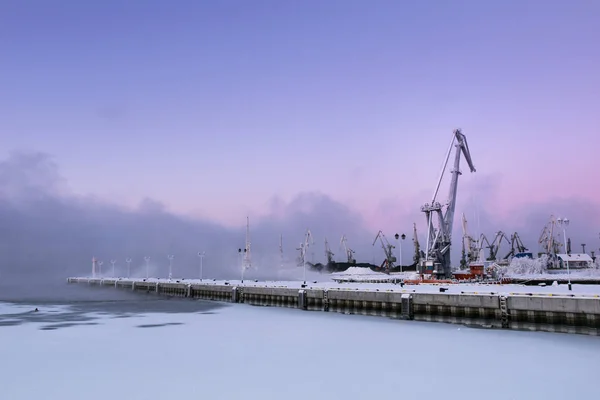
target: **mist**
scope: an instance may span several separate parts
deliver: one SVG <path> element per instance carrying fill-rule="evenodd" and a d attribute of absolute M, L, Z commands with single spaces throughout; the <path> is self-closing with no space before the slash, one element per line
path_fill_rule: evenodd
<path fill-rule="evenodd" d="M 126 258 L 131 257 L 131 276 L 143 277 L 146 273 L 144 257 L 150 256 L 150 276 L 167 278 L 169 261 L 166 255 L 173 254 L 173 277 L 197 278 L 199 274 L 199 251 L 207 252 L 203 260 L 203 278 L 208 279 L 239 279 L 241 271 L 238 249 L 244 247 L 246 220 L 240 221 L 239 228 L 228 228 L 211 221 L 190 218 L 170 213 L 162 203 L 152 199 L 144 199 L 134 210 L 100 201 L 92 196 L 79 196 L 72 194 L 57 165 L 50 156 L 42 153 L 14 153 L 0 163 L 0 284 L 27 287 L 64 283 L 67 276 L 90 276 L 92 257 L 103 261 L 103 274 L 112 275 L 111 260 L 116 260 L 115 275 L 126 276 Z M 302 268 L 297 267 L 298 248 L 307 229 L 311 229 L 315 242 L 307 254 L 308 261 L 325 262 L 324 239 L 328 240 L 337 260 L 343 261 L 343 253 L 339 248 L 340 237 L 345 234 L 359 262 L 381 263 L 384 253 L 379 245 L 371 245 L 377 232 L 360 215 L 322 193 L 301 193 L 289 203 L 273 197 L 270 211 L 259 217 L 249 216 L 250 223 L 253 269 L 246 272 L 245 279 L 302 279 Z M 530 251 L 537 252 L 539 235 L 551 214 L 563 213 L 571 219 L 568 235 L 572 240 L 574 253 L 580 250 L 580 243 L 586 243 L 588 251 L 598 249 L 597 207 L 580 199 L 560 199 L 541 204 L 533 204 L 515 211 L 513 219 L 499 218 L 490 211 L 494 205 L 485 201 L 479 202 L 475 213 L 473 198 L 493 198 L 496 185 L 493 179 L 480 178 L 478 186 L 467 180 L 459 183 L 459 194 L 454 226 L 454 239 L 463 236 L 460 220 L 463 211 L 470 220 L 470 233 L 483 232 L 491 240 L 498 229 L 510 233 L 517 231 Z M 392 203 L 386 211 L 390 222 L 384 230 L 392 244 L 398 243 L 392 238 L 395 232 L 405 233 L 408 237 L 403 243 L 403 264 L 412 264 L 412 223 L 417 222 L 422 249 L 425 245 L 423 214 L 419 212 L 420 203 L 415 203 L 408 213 L 398 214 Z M 455 239 L 452 252 L 455 265 L 460 257 L 460 241 Z M 282 264 L 279 251 L 279 235 L 283 236 L 284 259 Z M 308 279 L 317 279 L 319 274 L 309 274 Z M 477 214 L 478 224 L 470 217 Z M 401 227 L 392 232 L 394 226 Z"/>
<path fill-rule="evenodd" d="M 228 279 L 239 278 L 241 269 L 238 249 L 245 246 L 246 220 L 240 221 L 239 229 L 227 228 L 211 221 L 190 218 L 169 213 L 163 204 L 153 199 L 145 199 L 133 210 L 100 201 L 91 196 L 77 196 L 70 193 L 57 165 L 50 156 L 42 153 L 14 153 L 0 163 L 0 215 L 2 222 L 0 229 L 0 282 L 28 286 L 39 283 L 64 282 L 67 276 L 85 276 L 91 274 L 92 256 L 102 261 L 102 274 L 112 275 L 111 260 L 115 260 L 115 275 L 125 276 L 127 269 L 126 258 L 131 258 L 131 276 L 146 276 L 145 256 L 150 257 L 149 268 L 152 277 L 168 277 L 169 255 L 173 254 L 173 277 L 195 278 L 199 276 L 199 252 L 204 251 L 203 278 Z M 307 229 L 311 230 L 315 239 L 315 247 L 308 253 L 309 261 L 314 256 L 315 261 L 324 261 L 324 237 L 328 238 L 334 251 L 338 248 L 341 235 L 346 234 L 350 243 L 357 250 L 366 243 L 371 235 L 364 226 L 360 216 L 324 194 L 314 193 L 303 193 L 287 203 L 273 197 L 271 210 L 259 219 L 249 215 L 253 269 L 246 272 L 246 279 L 278 279 L 302 271 L 296 265 L 297 249 Z M 284 261 L 283 269 L 278 244 L 283 235 Z"/>

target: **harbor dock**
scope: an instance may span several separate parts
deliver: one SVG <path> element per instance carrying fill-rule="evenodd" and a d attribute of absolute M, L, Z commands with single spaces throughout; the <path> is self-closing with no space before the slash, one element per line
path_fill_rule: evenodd
<path fill-rule="evenodd" d="M 262 306 L 288 307 L 303 310 L 379 316 L 405 320 L 442 322 L 489 328 L 600 335 L 600 294 L 541 292 L 524 292 L 482 291 L 457 291 L 460 285 L 454 285 L 451 292 L 445 286 L 429 287 L 427 291 L 418 290 L 418 286 L 406 285 L 391 289 L 384 286 L 370 285 L 363 287 L 327 287 L 309 283 L 305 285 L 285 285 L 274 282 L 229 282 L 146 279 L 70 277 L 66 281 L 71 284 L 83 284 L 91 286 L 109 287 L 143 293 Z"/>

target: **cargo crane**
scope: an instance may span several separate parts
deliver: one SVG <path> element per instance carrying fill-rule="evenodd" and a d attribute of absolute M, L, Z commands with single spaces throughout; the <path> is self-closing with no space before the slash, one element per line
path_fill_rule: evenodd
<path fill-rule="evenodd" d="M 451 240 L 458 185 L 458 178 L 461 174 L 460 169 L 461 152 L 463 154 L 472 173 L 476 171 L 472 161 L 466 137 L 459 128 L 453 131 L 452 140 L 446 156 L 442 170 L 431 203 L 428 203 L 421 207 L 421 211 L 425 213 L 428 228 L 427 233 L 426 256 L 421 262 L 421 273 L 430 270 L 439 277 L 451 278 L 451 268 L 450 249 L 452 240 Z M 453 147 L 456 147 L 455 154 L 454 165 L 451 172 L 452 176 L 448 198 L 444 211 L 442 204 L 438 202 L 437 198 L 439 190 L 450 156 Z M 434 228 L 432 214 L 437 215 L 437 228 Z"/>
<path fill-rule="evenodd" d="M 490 249 L 492 246 L 486 236 L 482 233 L 479 238 L 477 242 L 477 248 L 476 246 L 477 255 L 475 259 L 472 261 L 480 261 L 489 260 L 489 257 L 485 257 L 485 253 L 484 248 Z M 488 245 L 484 245 L 484 243 L 486 244 Z"/>
<path fill-rule="evenodd" d="M 557 233 L 555 228 L 557 222 L 555 217 L 551 215 L 549 223 L 544 227 L 539 238 L 538 242 L 541 246 L 543 250 L 542 253 L 546 254 L 551 258 L 555 257 L 560 252 L 560 248 L 563 246 L 560 240 L 556 238 Z"/>
<path fill-rule="evenodd" d="M 305 234 L 304 242 L 300 242 L 300 247 L 295 249 L 300 251 L 300 253 L 298 265 L 300 267 L 304 267 L 307 262 L 306 257 L 306 253 L 308 249 L 311 245 L 314 245 L 314 240 L 311 232 L 308 228 Z"/>
<path fill-rule="evenodd" d="M 468 229 L 467 220 L 464 213 L 462 215 L 463 243 L 462 242 L 463 249 L 463 257 L 464 259 L 462 263 L 467 265 L 463 265 L 464 268 L 471 262 L 478 261 L 480 258 L 480 254 L 481 246 L 480 248 L 481 236 L 478 241 L 468 234 Z"/>
<path fill-rule="evenodd" d="M 327 263 L 327 265 L 332 265 L 330 264 L 334 263 L 334 254 L 331 250 L 328 243 L 327 238 L 325 238 L 325 243 L 324 241 L 325 247 L 325 252 Z"/>
<path fill-rule="evenodd" d="M 373 243 L 373 247 L 379 238 L 386 257 L 382 264 L 380 268 L 385 272 L 389 274 L 389 272 L 394 266 L 395 261 L 396 263 L 396 258 L 393 254 L 393 250 L 396 246 L 391 245 L 381 230 L 380 230 L 377 235 Z"/>
<path fill-rule="evenodd" d="M 509 252 L 505 255 L 504 259 L 508 260 L 514 257 L 522 257 L 529 251 L 524 245 L 517 232 L 516 232 L 511 235 L 510 243 L 511 247 Z"/>
<path fill-rule="evenodd" d="M 510 245 L 511 243 L 506 236 L 505 232 L 499 231 L 498 231 L 494 239 L 490 245 L 488 241 L 488 245 L 489 251 L 488 261 L 499 261 L 501 260 L 497 260 L 497 255 L 499 250 L 502 243 L 502 241 L 504 241 Z"/>
<path fill-rule="evenodd" d="M 347 239 L 344 233 L 341 238 L 340 243 L 340 247 L 343 247 L 344 251 L 346 255 L 347 263 L 352 264 L 356 264 L 356 260 L 354 258 L 354 250 L 353 250 L 347 246 Z"/>
<path fill-rule="evenodd" d="M 416 223 L 413 223 L 413 239 L 414 250 L 413 261 L 415 265 L 418 265 L 420 259 L 424 257 L 424 253 L 420 248 L 420 244 L 418 238 Z"/>

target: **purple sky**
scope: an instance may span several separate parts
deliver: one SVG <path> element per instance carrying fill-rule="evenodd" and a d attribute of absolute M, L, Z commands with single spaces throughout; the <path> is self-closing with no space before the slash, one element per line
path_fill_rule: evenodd
<path fill-rule="evenodd" d="M 477 173 L 470 175 L 465 163 L 458 198 L 510 217 L 515 211 L 550 199 L 575 197 L 597 205 L 600 133 L 600 2 L 594 1 L 286 1 L 80 1 L 4 1 L 0 3 L 0 131 L 3 159 L 11 150 L 37 150 L 53 155 L 72 191 L 134 207 L 146 196 L 162 201 L 173 211 L 239 226 L 245 215 L 268 213 L 274 195 L 287 202 L 304 191 L 320 191 L 360 212 L 374 229 L 384 228 L 407 215 L 418 214 L 419 206 L 430 199 L 453 129 L 460 127 L 467 136 Z M 547 209 L 548 215 L 562 210 Z"/>

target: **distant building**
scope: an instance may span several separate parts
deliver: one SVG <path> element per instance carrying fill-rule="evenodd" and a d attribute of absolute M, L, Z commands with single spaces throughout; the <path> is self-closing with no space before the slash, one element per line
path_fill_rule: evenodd
<path fill-rule="evenodd" d="M 558 268 L 567 269 L 566 261 L 568 261 L 569 269 L 576 269 L 591 268 L 593 265 L 593 261 L 591 257 L 587 254 L 557 254 L 558 260 Z"/>

